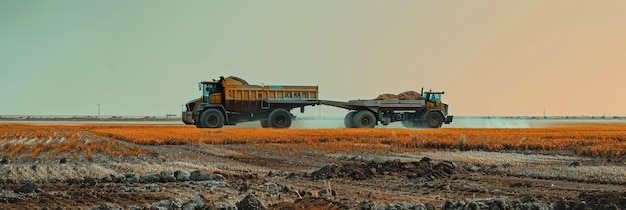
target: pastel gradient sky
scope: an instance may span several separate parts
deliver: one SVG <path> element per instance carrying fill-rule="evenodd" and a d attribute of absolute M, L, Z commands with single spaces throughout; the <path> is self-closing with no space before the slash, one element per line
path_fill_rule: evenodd
<path fill-rule="evenodd" d="M 153 115 L 178 114 L 183 103 L 199 96 L 196 82 L 231 75 L 239 76 L 254 84 L 319 85 L 321 99 L 340 100 L 375 98 L 379 93 L 395 93 L 422 88 L 447 91 L 444 97 L 454 115 L 542 115 L 545 107 L 548 115 L 626 115 L 626 1 L 548 1 L 544 0 L 512 1 L 487 0 L 467 1 L 420 1 L 390 0 L 299 1 L 283 0 L 257 1 L 198 1 L 126 0 L 90 1 L 80 0 L 23 1 L 0 0 L 0 115 L 95 115 L 100 103 L 103 115 Z M 328 113 L 343 114 L 344 110 L 328 107 Z M 318 108 L 307 111 L 317 115 Z"/>

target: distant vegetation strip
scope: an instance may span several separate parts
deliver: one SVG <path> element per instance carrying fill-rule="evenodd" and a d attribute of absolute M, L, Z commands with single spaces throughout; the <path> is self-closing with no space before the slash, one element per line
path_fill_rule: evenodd
<path fill-rule="evenodd" d="M 150 150 L 144 150 L 140 148 L 126 144 L 119 144 L 114 139 L 101 136 L 90 131 L 95 126 L 42 126 L 18 124 L 0 124 L 0 143 L 2 146 L 0 149 L 0 155 L 11 157 L 14 156 L 44 156 L 69 155 L 73 157 L 84 155 L 90 157 L 95 154 L 104 154 L 120 156 L 133 156 L 154 153 Z"/>
<path fill-rule="evenodd" d="M 0 121 L 55 121 L 96 121 L 94 122 L 103 121 L 165 121 L 176 121 L 180 122 L 180 118 L 173 114 L 167 114 L 169 115 L 162 116 L 156 117 L 158 116 L 99 116 L 50 116 L 9 116 L 5 115 L 0 117 Z"/>
<path fill-rule="evenodd" d="M 97 125 L 75 126 L 43 126 L 12 124 L 0 124 L 0 142 L 7 142 L 17 139 L 36 139 L 41 142 L 50 139 L 81 140 L 77 142 L 98 140 L 107 142 L 116 139 L 138 144 L 153 145 L 198 143 L 221 144 L 244 144 L 274 151 L 278 154 L 289 153 L 304 153 L 308 152 L 323 153 L 345 152 L 350 153 L 369 152 L 374 153 L 397 152 L 432 151 L 440 150 L 451 151 L 467 151 L 471 150 L 490 151 L 512 151 L 516 152 L 537 151 L 555 154 L 576 154 L 586 156 L 621 157 L 626 154 L 626 124 L 576 124 L 554 125 L 543 128 L 496 129 L 470 128 L 450 128 L 427 130 L 401 129 L 272 129 L 250 128 L 198 129 L 190 126 L 154 125 Z M 11 143 L 4 143 L 5 147 L 0 151 L 8 155 L 17 150 L 25 150 L 24 146 L 19 147 Z M 135 152 L 141 152 L 128 148 L 116 148 L 119 154 Z"/>

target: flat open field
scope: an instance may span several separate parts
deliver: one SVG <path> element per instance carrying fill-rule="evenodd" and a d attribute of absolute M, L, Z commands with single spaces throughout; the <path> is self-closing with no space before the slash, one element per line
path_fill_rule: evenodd
<path fill-rule="evenodd" d="M 559 124 L 528 128 L 447 128 L 432 130 L 417 130 L 396 128 L 382 129 L 274 129 L 248 128 L 198 129 L 190 126 L 141 124 L 39 125 L 7 123 L 0 125 L 0 201 L 3 209 L 87 209 L 98 206 L 104 209 L 235 209 L 269 208 L 274 209 L 477 209 L 626 209 L 626 124 Z"/>

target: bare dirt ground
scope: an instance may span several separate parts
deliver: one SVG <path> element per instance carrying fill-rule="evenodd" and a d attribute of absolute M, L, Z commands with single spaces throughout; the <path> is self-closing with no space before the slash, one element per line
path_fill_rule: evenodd
<path fill-rule="evenodd" d="M 626 209 L 626 167 L 624 158 L 613 159 L 547 155 L 518 151 L 499 153 L 474 151 L 461 152 L 359 154 L 283 154 L 261 150 L 249 145 L 182 144 L 157 146 L 133 145 L 140 148 L 155 150 L 154 154 L 135 157 L 96 155 L 92 157 L 76 156 L 3 157 L 0 163 L 0 209 L 240 209 L 504 209 Z M 119 144 L 131 144 L 119 140 Z"/>

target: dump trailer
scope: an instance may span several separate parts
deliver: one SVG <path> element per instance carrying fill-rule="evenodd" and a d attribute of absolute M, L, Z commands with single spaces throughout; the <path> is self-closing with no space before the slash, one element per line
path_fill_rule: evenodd
<path fill-rule="evenodd" d="M 424 93 L 422 88 L 422 94 L 423 98 L 415 100 L 351 100 L 347 102 L 320 100 L 319 104 L 342 108 L 350 110 L 344 119 L 344 123 L 347 128 L 374 128 L 379 122 L 385 126 L 390 123 L 400 121 L 402 125 L 408 128 L 440 128 L 444 123 L 448 124 L 452 122 L 454 116 L 448 115 L 448 104 L 441 101 L 444 92 L 433 92 L 431 91 Z"/>
<path fill-rule="evenodd" d="M 199 88 L 202 92 L 202 97 L 189 101 L 186 105 L 186 109 L 182 114 L 184 123 L 190 125 L 194 125 L 199 128 L 219 128 L 225 125 L 235 125 L 240 122 L 253 121 L 259 120 L 262 127 L 286 128 L 290 127 L 294 116 L 289 112 L 295 108 L 299 108 L 302 113 L 305 106 L 314 106 L 319 104 L 318 93 L 318 86 L 312 86 L 259 85 L 250 85 L 244 80 L 237 77 L 220 77 L 219 80 L 205 81 L 199 82 Z"/>

